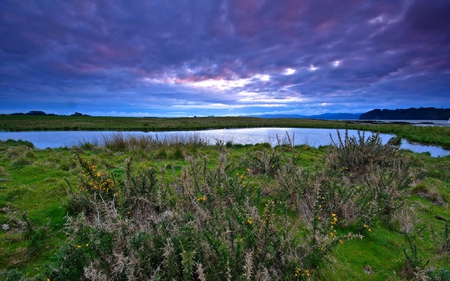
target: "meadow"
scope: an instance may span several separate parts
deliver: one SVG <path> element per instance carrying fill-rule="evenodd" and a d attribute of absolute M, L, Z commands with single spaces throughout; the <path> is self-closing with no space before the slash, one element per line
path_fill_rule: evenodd
<path fill-rule="evenodd" d="M 0 245 L 0 280 L 420 280 L 450 280 L 450 232 L 448 223 L 450 195 L 450 157 L 433 158 L 426 154 L 399 151 L 394 140 L 383 145 L 377 135 L 361 132 L 358 138 L 345 135 L 333 140 L 333 146 L 313 148 L 306 145 L 294 146 L 292 140 L 295 136 L 285 135 L 275 147 L 265 144 L 243 146 L 217 141 L 216 145 L 209 146 L 200 138 L 177 138 L 160 140 L 148 137 L 128 137 L 118 134 L 106 139 L 105 147 L 83 142 L 77 146 L 38 150 L 31 143 L 20 141 L 0 141 Z M 434 128 L 433 136 L 439 134 L 441 128 Z"/>

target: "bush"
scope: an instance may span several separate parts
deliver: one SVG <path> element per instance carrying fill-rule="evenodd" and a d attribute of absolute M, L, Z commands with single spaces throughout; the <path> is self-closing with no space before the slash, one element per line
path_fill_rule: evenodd
<path fill-rule="evenodd" d="M 75 218 L 68 220 L 67 231 L 70 235 L 69 245 L 62 249 L 48 271 L 52 280 L 63 280 L 69 277 L 73 280 L 85 279 L 90 280 L 151 280 L 155 279 L 170 280 L 220 280 L 301 279 L 313 275 L 314 269 L 324 261 L 333 248 L 348 239 L 359 237 L 351 234 L 341 236 L 337 229 L 329 230 L 338 220 L 336 214 L 321 213 L 322 219 L 312 218 L 309 227 L 300 223 L 302 219 L 292 220 L 287 212 L 285 204 L 265 199 L 262 206 L 261 189 L 248 186 L 245 173 L 239 173 L 237 167 L 228 162 L 225 155 L 221 155 L 217 166 L 210 168 L 206 159 L 190 160 L 189 169 L 183 169 L 172 185 L 162 185 L 154 169 L 133 175 L 131 161 L 127 159 L 125 172 L 122 179 L 114 181 L 116 195 L 111 196 L 94 187 L 106 180 L 107 176 L 98 177 L 98 171 L 79 156 L 75 157 L 83 169 L 84 174 L 80 179 L 81 193 L 74 194 L 75 198 L 86 198 L 92 206 L 92 210 L 82 212 Z M 316 199 L 314 206 L 319 206 Z"/>
<path fill-rule="evenodd" d="M 373 165 L 383 166 L 387 163 L 389 163 L 392 157 L 396 154 L 398 147 L 391 142 L 389 142 L 383 145 L 379 134 L 373 134 L 366 138 L 365 136 L 365 132 L 358 131 L 358 137 L 355 136 L 349 137 L 347 129 L 345 132 L 344 138 L 342 138 L 340 132 L 337 130 L 338 142 L 335 142 L 331 136 L 333 149 L 332 151 L 335 161 L 336 169 L 348 171 L 355 174 L 364 174 L 369 167 Z"/>

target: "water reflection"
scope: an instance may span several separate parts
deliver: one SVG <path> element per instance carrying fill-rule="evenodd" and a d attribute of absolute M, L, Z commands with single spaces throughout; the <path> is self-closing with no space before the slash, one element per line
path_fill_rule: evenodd
<path fill-rule="evenodd" d="M 157 137 L 161 140 L 165 138 L 185 138 L 194 137 L 199 138 L 211 145 L 215 145 L 217 141 L 228 142 L 235 144 L 246 144 L 269 143 L 273 146 L 277 145 L 279 141 L 286 144 L 288 134 L 295 145 L 299 145 L 306 144 L 313 147 L 326 146 L 331 144 L 331 138 L 337 141 L 337 131 L 333 129 L 284 128 L 252 128 L 248 129 L 233 129 L 190 131 L 152 132 L 122 132 L 126 136 L 130 135 L 137 136 L 146 136 Z M 99 131 L 48 131 L 44 132 L 0 132 L 0 140 L 5 140 L 9 139 L 30 141 L 38 148 L 42 149 L 78 145 L 84 142 L 89 142 L 101 144 L 104 138 L 118 133 L 117 132 Z M 400 148 L 404 149 L 408 149 L 418 153 L 429 152 L 433 157 L 450 155 L 450 151 L 442 149 L 441 147 L 413 144 L 403 141 Z M 389 134 L 380 134 L 382 141 L 384 144 L 395 135 Z M 350 136 L 357 136 L 357 130 L 348 130 Z M 343 136 L 346 130 L 339 130 Z M 372 133 L 366 132 L 366 137 Z"/>

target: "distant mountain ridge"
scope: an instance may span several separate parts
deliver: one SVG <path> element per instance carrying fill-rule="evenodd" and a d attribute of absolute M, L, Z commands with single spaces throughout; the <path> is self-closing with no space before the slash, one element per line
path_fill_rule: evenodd
<path fill-rule="evenodd" d="M 429 107 L 425 108 L 421 106 L 420 108 L 398 109 L 393 110 L 385 109 L 375 109 L 370 111 L 366 113 L 361 114 L 359 118 L 361 120 L 448 120 L 450 117 L 450 108 L 439 108 Z"/>
<path fill-rule="evenodd" d="M 320 119 L 341 120 L 358 120 L 360 117 L 361 113 L 354 113 L 356 114 L 350 113 L 325 113 L 325 114 L 306 116 L 308 115 L 280 114 L 268 114 L 256 116 L 256 117 L 265 118 L 301 118 L 316 119 Z"/>

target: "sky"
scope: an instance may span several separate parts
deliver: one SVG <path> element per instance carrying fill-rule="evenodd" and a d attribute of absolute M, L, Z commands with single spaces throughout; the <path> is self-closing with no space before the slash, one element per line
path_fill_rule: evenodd
<path fill-rule="evenodd" d="M 420 107 L 450 108 L 450 0 L 213 0 L 148 0 L 62 1 L 0 0 L 0 113 L 5 114 L 35 110 L 64 115 L 78 112 L 95 116 L 143 116 L 156 117 L 261 115 L 265 114 L 314 115 L 329 113 L 363 113 L 376 108 L 385 109 Z"/>

